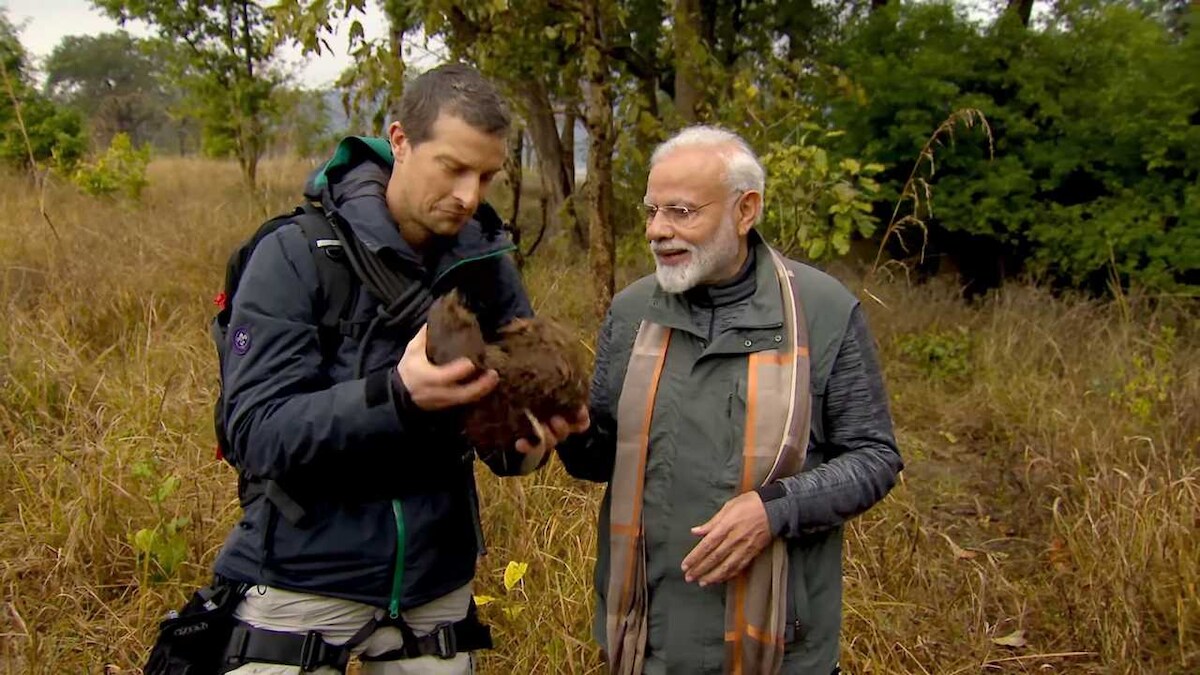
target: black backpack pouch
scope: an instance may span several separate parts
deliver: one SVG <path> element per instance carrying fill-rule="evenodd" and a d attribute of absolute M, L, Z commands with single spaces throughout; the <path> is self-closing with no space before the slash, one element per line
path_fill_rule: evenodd
<path fill-rule="evenodd" d="M 249 588 L 249 584 L 235 583 L 217 576 L 211 585 L 197 590 L 183 608 L 160 623 L 159 633 L 144 670 L 145 675 L 217 675 L 225 670 L 221 662 L 236 622 L 234 611 Z"/>

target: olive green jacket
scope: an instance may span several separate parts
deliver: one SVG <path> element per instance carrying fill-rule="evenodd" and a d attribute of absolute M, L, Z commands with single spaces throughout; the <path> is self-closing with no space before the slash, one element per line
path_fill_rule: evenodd
<path fill-rule="evenodd" d="M 649 603 L 646 673 L 719 673 L 724 669 L 725 585 L 702 587 L 684 582 L 679 564 L 700 539 L 689 531 L 712 517 L 736 492 L 739 483 L 747 381 L 746 354 L 774 347 L 783 326 L 779 289 L 765 244 L 754 232 L 750 240 L 756 251 L 755 290 L 735 310 L 733 321 L 710 340 L 711 317 L 689 303 L 685 295 L 662 292 L 652 275 L 636 282 L 616 295 L 601 332 L 591 393 L 592 429 L 561 444 L 558 452 L 569 474 L 601 483 L 611 478 L 616 438 L 616 412 L 631 348 L 643 319 L 674 329 L 657 393 L 650 432 L 643 505 Z M 784 673 L 829 675 L 838 663 L 842 596 L 842 523 L 878 502 L 892 486 L 901 467 L 879 371 L 856 298 L 835 279 L 807 265 L 788 261 L 799 285 L 809 332 L 813 399 L 811 439 L 803 472 L 763 491 L 773 533 L 788 539 L 790 564 Z M 611 490 L 606 491 L 599 518 L 595 583 L 597 606 L 594 636 L 603 646 L 605 595 L 608 577 L 608 506 Z M 836 370 L 836 391 L 829 388 Z"/>

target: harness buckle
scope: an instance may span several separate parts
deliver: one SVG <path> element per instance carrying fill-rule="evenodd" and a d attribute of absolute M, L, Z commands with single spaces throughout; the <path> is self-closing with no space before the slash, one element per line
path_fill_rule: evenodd
<path fill-rule="evenodd" d="M 326 660 L 325 648 L 325 644 L 320 633 L 316 631 L 309 631 L 306 635 L 301 648 L 300 661 L 300 666 L 301 672 L 311 672 L 324 665 Z"/>
<path fill-rule="evenodd" d="M 457 653 L 457 640 L 453 623 L 442 623 L 436 627 L 434 632 L 436 649 L 435 655 L 444 660 L 450 659 L 455 657 Z"/>

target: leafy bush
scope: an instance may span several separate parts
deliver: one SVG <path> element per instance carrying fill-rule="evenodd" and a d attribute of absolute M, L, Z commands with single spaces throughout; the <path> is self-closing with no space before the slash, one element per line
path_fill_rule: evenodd
<path fill-rule="evenodd" d="M 120 133 L 115 135 L 109 147 L 104 153 L 95 159 L 80 166 L 72 176 L 73 182 L 83 191 L 94 196 L 111 196 L 119 194 L 129 199 L 136 200 L 148 183 L 146 173 L 151 154 L 150 145 L 145 145 L 140 149 L 135 149 L 128 134 Z"/>
<path fill-rule="evenodd" d="M 893 188 L 902 184 L 925 137 L 952 109 L 977 108 L 987 116 L 995 137 L 995 160 L 988 162 L 986 144 L 965 141 L 939 150 L 932 224 L 938 229 L 993 240 L 1005 255 L 1042 277 L 1064 285 L 1104 288 L 1115 269 L 1121 281 L 1164 290 L 1200 282 L 1200 127 L 1200 81 L 1194 76 L 1200 59 L 1200 30 L 1180 35 L 1150 13 L 1119 3 L 1057 5 L 1046 26 L 1025 27 L 1011 15 L 983 27 L 949 3 L 892 3 L 849 26 L 846 40 L 834 48 L 834 60 L 855 85 L 847 90 L 826 93 L 832 125 L 847 132 L 834 151 L 879 161 L 888 167 L 878 179 Z M 885 210 L 897 195 L 884 192 L 876 208 Z"/>
<path fill-rule="evenodd" d="M 71 169 L 85 151 L 87 142 L 82 120 L 78 113 L 58 105 L 35 90 L 33 79 L 29 72 L 28 55 L 19 40 L 15 29 L 5 15 L 0 14 L 0 161 L 15 167 L 30 168 L 31 163 L 53 163 L 56 167 Z"/>
<path fill-rule="evenodd" d="M 970 336 L 965 328 L 960 327 L 951 331 L 933 331 L 900 336 L 897 341 L 900 354 L 930 378 L 938 381 L 961 379 L 969 375 L 972 369 L 971 352 L 972 348 Z"/>
<path fill-rule="evenodd" d="M 815 260 L 848 253 L 852 236 L 870 237 L 874 232 L 878 221 L 872 214 L 872 200 L 879 192 L 878 184 L 870 177 L 885 168 L 878 164 L 862 165 L 857 159 L 845 158 L 833 164 L 825 148 L 807 143 L 807 133 L 796 143 L 772 143 L 762 158 L 768 177 L 766 211 L 762 228 L 772 242 L 786 250 L 801 249 L 811 259 Z"/>

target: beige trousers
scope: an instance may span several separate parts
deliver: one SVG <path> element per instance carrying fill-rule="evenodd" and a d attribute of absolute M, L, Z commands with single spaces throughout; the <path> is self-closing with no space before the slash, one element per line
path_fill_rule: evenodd
<path fill-rule="evenodd" d="M 344 644 L 372 618 L 383 619 L 385 612 L 372 606 L 347 600 L 295 592 L 264 586 L 250 588 L 234 615 L 242 621 L 261 629 L 304 634 L 311 630 L 319 631 L 327 643 L 334 645 Z M 470 653 L 461 653 L 452 658 L 444 660 L 434 656 L 385 662 L 365 662 L 359 672 L 363 675 L 471 675 L 474 671 Z M 457 621 L 466 616 L 473 588 L 469 584 L 424 605 L 402 612 L 403 618 L 418 636 L 430 633 L 438 624 Z M 361 644 L 353 650 L 356 655 L 376 655 L 402 647 L 402 633 L 396 627 L 383 627 L 377 629 Z M 271 664 L 247 663 L 232 671 L 228 675 L 300 675 L 300 667 Z M 336 675 L 338 671 L 325 667 L 312 671 L 318 675 Z"/>

